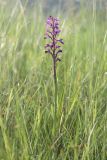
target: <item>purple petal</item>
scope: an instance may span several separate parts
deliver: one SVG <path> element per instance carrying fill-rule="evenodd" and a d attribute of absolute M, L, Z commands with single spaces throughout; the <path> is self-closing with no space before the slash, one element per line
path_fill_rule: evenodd
<path fill-rule="evenodd" d="M 56 29 L 55 30 L 55 34 L 59 34 L 61 31 L 62 30 Z"/>
<path fill-rule="evenodd" d="M 45 49 L 45 53 L 47 53 L 52 54 L 50 50 L 50 49 L 46 50 Z"/>
<path fill-rule="evenodd" d="M 54 18 L 55 21 L 60 21 L 58 18 Z"/>
<path fill-rule="evenodd" d="M 55 47 L 56 49 L 62 47 L 57 45 Z"/>
<path fill-rule="evenodd" d="M 51 48 L 52 50 L 53 46 L 53 43 L 49 43 L 51 44 L 47 44 L 46 43 L 45 48 Z"/>
<path fill-rule="evenodd" d="M 64 44 L 63 39 L 61 39 L 57 41 L 61 42 L 60 43 Z"/>
<path fill-rule="evenodd" d="M 60 50 L 55 54 L 62 53 L 62 50 Z"/>

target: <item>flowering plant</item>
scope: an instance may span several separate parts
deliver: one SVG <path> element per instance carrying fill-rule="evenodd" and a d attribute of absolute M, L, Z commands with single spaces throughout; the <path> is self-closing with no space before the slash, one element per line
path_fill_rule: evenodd
<path fill-rule="evenodd" d="M 64 44 L 63 39 L 60 39 L 58 38 L 59 34 L 61 31 L 59 28 L 59 19 L 57 18 L 55 18 L 51 16 L 49 17 L 48 18 L 46 22 L 46 28 L 45 39 L 48 39 L 49 41 L 45 46 L 45 53 L 47 53 L 51 55 L 53 60 L 53 66 L 54 76 L 55 92 L 55 111 L 56 113 L 57 103 L 57 83 L 56 68 L 56 63 L 59 61 L 61 61 L 60 57 L 59 59 L 59 54 L 62 53 L 61 44 Z"/>

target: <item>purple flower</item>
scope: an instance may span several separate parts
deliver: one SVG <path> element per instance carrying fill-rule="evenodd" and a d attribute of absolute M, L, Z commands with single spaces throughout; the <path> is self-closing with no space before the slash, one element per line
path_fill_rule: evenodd
<path fill-rule="evenodd" d="M 58 56 L 59 53 L 62 53 L 62 50 L 59 48 L 61 48 L 61 44 L 64 44 L 63 39 L 59 39 L 58 37 L 61 31 L 59 27 L 59 19 L 57 18 L 55 18 L 51 16 L 47 18 L 46 25 L 46 30 L 45 37 L 43 38 L 48 39 L 49 42 L 45 45 L 45 53 L 48 53 L 52 55 L 54 61 L 56 62 L 60 60 L 57 56 Z"/>
<path fill-rule="evenodd" d="M 47 53 L 51 55 L 52 56 L 53 64 L 53 75 L 54 79 L 55 93 L 55 116 L 56 118 L 57 105 L 57 101 L 58 103 L 57 98 L 58 94 L 57 89 L 57 78 L 56 67 L 57 69 L 56 65 L 58 61 L 62 61 L 61 60 L 59 57 L 59 56 L 62 52 L 61 45 L 64 44 L 63 39 L 59 39 L 58 37 L 61 31 L 59 25 L 59 19 L 57 18 L 55 18 L 51 16 L 49 17 L 48 18 L 46 22 L 46 31 L 45 36 L 44 38 L 48 40 L 48 42 L 45 46 L 45 53 Z"/>

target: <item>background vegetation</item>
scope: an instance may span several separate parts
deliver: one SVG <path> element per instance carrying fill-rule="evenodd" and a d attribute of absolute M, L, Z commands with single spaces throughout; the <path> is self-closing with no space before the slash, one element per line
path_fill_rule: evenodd
<path fill-rule="evenodd" d="M 68 13 L 61 10 L 61 8 L 56 11 L 50 5 L 50 10 L 47 12 L 42 2 L 38 2 L 34 8 L 27 8 L 25 3 L 22 5 L 21 1 L 16 1 L 15 5 L 9 2 L 1 1 L 0 10 L 0 160 L 107 160 L 107 23 L 106 10 L 97 10 L 95 0 L 92 4 L 92 8 L 88 9 L 81 4 L 78 12 L 72 11 L 68 8 Z M 65 43 L 63 48 L 62 61 L 57 65 L 58 87 L 58 105 L 57 118 L 54 120 L 54 91 L 53 80 L 52 61 L 50 56 L 44 53 L 44 44 L 45 20 L 50 14 L 54 16 L 59 16 L 61 20 L 62 37 Z"/>

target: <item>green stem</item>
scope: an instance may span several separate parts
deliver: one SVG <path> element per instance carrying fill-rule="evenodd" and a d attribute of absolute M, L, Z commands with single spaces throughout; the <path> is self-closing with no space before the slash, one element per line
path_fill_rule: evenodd
<path fill-rule="evenodd" d="M 54 76 L 54 80 L 55 94 L 55 103 L 54 101 L 55 107 L 55 114 L 56 116 L 57 108 L 57 81 L 56 68 L 56 60 L 57 59 L 53 58 L 53 64 Z"/>

